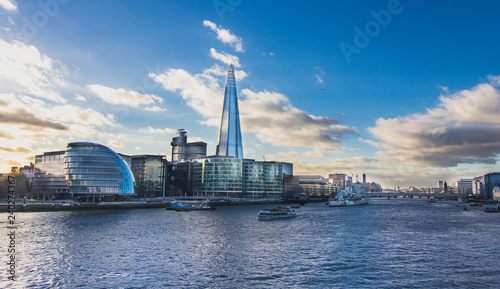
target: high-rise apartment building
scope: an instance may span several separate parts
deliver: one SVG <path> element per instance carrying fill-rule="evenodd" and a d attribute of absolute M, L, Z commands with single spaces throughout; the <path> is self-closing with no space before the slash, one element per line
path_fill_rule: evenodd
<path fill-rule="evenodd" d="M 225 89 L 221 123 L 216 153 L 217 156 L 228 156 L 243 159 L 242 139 L 240 125 L 238 103 L 236 84 L 233 63 L 229 67 L 227 81 Z"/>

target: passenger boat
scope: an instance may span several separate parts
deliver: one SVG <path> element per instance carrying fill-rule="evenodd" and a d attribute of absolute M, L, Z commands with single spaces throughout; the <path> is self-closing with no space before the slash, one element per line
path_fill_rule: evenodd
<path fill-rule="evenodd" d="M 361 189 L 356 189 L 354 190 L 351 189 L 347 190 L 343 190 L 335 196 L 335 198 L 330 199 L 328 203 L 329 207 L 335 207 L 352 206 L 365 205 L 369 204 L 368 197 L 365 192 Z"/>
<path fill-rule="evenodd" d="M 215 207 L 208 205 L 208 201 L 176 201 L 172 203 L 171 204 L 171 205 L 166 208 L 166 210 L 185 211 L 211 211 L 215 210 Z"/>
<path fill-rule="evenodd" d="M 270 209 L 266 209 L 260 210 L 259 214 L 258 215 L 258 220 L 271 220 L 296 217 L 296 212 L 295 210 L 290 208 L 291 207 L 277 207 Z"/>
<path fill-rule="evenodd" d="M 485 205 L 487 206 L 483 206 L 483 211 L 485 212 L 489 212 L 498 213 L 499 211 L 499 206 L 495 205 Z"/>

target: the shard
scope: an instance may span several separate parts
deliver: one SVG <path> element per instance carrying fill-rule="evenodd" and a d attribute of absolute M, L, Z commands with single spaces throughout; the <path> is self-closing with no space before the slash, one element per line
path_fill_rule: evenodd
<path fill-rule="evenodd" d="M 229 156 L 237 158 L 243 158 L 242 140 L 241 133 L 239 115 L 238 102 L 235 78 L 233 63 L 229 67 L 227 81 L 225 89 L 221 123 L 220 130 L 216 152 L 216 156 Z"/>

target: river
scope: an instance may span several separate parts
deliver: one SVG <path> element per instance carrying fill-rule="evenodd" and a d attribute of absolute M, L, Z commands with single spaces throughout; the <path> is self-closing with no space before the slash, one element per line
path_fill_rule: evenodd
<path fill-rule="evenodd" d="M 256 219 L 259 209 L 273 206 L 250 206 L 218 207 L 216 211 L 192 212 L 180 212 L 151 209 L 33 213 L 16 213 L 16 281 L 7 281 L 8 244 L 7 213 L 0 213 L 2 230 L 1 245 L 0 288 L 284 288 L 500 288 L 500 213 L 483 213 L 482 207 L 471 207 L 466 212 L 453 201 L 440 201 L 428 204 L 424 199 L 372 199 L 370 205 L 357 207 L 330 208 L 323 203 L 310 203 L 299 209 L 297 218 L 263 222 Z"/>

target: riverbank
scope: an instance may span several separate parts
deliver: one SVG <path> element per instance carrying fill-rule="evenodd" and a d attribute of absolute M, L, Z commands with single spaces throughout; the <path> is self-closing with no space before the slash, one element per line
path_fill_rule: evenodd
<path fill-rule="evenodd" d="M 168 207 L 172 203 L 171 199 L 167 201 L 159 201 L 151 202 L 147 201 L 129 202 L 113 202 L 91 203 L 38 203 L 16 204 L 14 212 L 41 212 L 64 211 L 96 210 L 132 209 L 141 209 L 164 208 Z M 219 200 L 215 201 L 209 201 L 209 205 L 217 207 L 218 206 L 231 206 L 250 205 L 283 204 L 304 204 L 312 201 L 302 201 L 266 200 L 257 201 L 243 200 Z M 7 212 L 13 208 L 4 203 L 5 204 L 0 204 L 0 212 Z"/>

